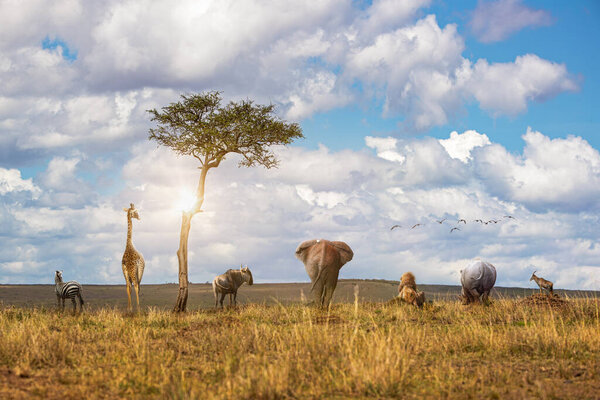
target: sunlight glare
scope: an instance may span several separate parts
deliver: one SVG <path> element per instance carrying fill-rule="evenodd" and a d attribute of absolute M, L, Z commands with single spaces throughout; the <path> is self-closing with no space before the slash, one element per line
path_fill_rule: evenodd
<path fill-rule="evenodd" d="M 188 211 L 192 210 L 196 203 L 196 197 L 195 193 L 188 190 L 182 190 L 180 193 L 179 207 L 178 208 L 182 211 Z"/>

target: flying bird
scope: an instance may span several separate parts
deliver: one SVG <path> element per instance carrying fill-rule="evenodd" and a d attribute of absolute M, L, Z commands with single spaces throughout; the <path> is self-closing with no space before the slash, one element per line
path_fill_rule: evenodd
<path fill-rule="evenodd" d="M 476 219 L 476 220 L 473 221 L 476 222 L 483 223 L 485 222 L 480 219 Z"/>
<path fill-rule="evenodd" d="M 513 218 L 515 217 L 509 215 L 505 215 L 504 218 L 515 219 L 517 218 Z"/>
<path fill-rule="evenodd" d="M 464 219 L 459 219 L 457 223 L 464 222 L 462 223 L 466 224 L 466 220 Z"/>
<path fill-rule="evenodd" d="M 489 220 L 488 223 L 491 222 L 495 224 L 500 221 L 498 220 Z"/>
<path fill-rule="evenodd" d="M 450 232 L 451 233 L 455 230 L 460 230 L 460 228 L 455 227 L 451 229 Z"/>
<path fill-rule="evenodd" d="M 441 220 L 436 220 L 437 223 L 441 224 L 447 219 L 445 218 Z"/>
<path fill-rule="evenodd" d="M 411 229 L 413 229 L 418 226 L 421 226 L 423 224 L 418 223 L 414 225 L 413 225 Z"/>
<path fill-rule="evenodd" d="M 394 225 L 389 229 L 392 230 L 396 228 L 401 227 L 401 225 L 395 224 L 397 225 Z"/>

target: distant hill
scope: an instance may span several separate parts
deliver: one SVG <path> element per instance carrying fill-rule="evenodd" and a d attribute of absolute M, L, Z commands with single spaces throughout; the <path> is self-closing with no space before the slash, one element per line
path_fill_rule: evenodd
<path fill-rule="evenodd" d="M 249 286 L 244 285 L 238 292 L 238 302 L 242 304 L 250 302 L 271 304 L 299 302 L 304 298 L 310 298 L 310 283 L 266 283 Z M 399 282 L 376 279 L 342 279 L 338 283 L 333 302 L 354 302 L 354 286 L 359 285 L 359 301 L 386 301 L 396 296 Z M 54 285 L 0 285 L 0 304 L 7 306 L 12 305 L 20 307 L 42 307 L 51 308 L 56 306 L 56 298 L 54 292 Z M 127 293 L 124 285 L 83 285 L 83 295 L 88 308 L 109 307 L 125 308 L 127 304 Z M 144 308 L 151 306 L 163 309 L 171 308 L 176 298 L 178 288 L 177 284 L 161 284 L 157 285 L 141 285 L 140 302 Z M 190 284 L 188 307 L 191 310 L 215 306 L 211 284 Z M 457 300 L 461 287 L 456 285 L 424 285 L 418 285 L 419 290 L 424 291 L 428 300 Z M 491 294 L 494 298 L 508 298 L 525 297 L 539 291 L 537 289 L 496 287 Z M 555 289 L 558 295 L 573 298 L 586 297 L 600 298 L 600 291 L 566 290 Z"/>

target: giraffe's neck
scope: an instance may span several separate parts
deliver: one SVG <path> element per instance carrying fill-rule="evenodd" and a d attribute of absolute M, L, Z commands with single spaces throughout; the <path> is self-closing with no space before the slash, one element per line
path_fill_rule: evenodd
<path fill-rule="evenodd" d="M 130 215 L 128 213 L 128 219 L 127 217 L 128 222 L 127 239 L 126 246 L 129 247 L 133 247 L 132 240 L 132 219 Z"/>

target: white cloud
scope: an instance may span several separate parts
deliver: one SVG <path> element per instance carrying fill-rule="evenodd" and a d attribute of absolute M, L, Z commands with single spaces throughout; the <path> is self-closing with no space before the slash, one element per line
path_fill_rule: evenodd
<path fill-rule="evenodd" d="M 532 54 L 516 57 L 515 63 L 498 63 L 490 64 L 485 60 L 479 59 L 473 68 L 472 75 L 465 88 L 467 92 L 473 95 L 483 109 L 498 115 L 515 115 L 526 110 L 529 101 L 543 101 L 565 91 L 574 91 L 578 89 L 578 85 L 568 73 L 564 64 L 557 64 L 540 58 Z"/>
<path fill-rule="evenodd" d="M 269 4 L 257 1 L 180 2 L 174 6 L 152 1 L 126 1 L 86 4 L 76 1 L 29 1 L 0 3 L 0 146 L 3 165 L 48 166 L 32 179 L 22 179 L 19 169 L 0 169 L 0 232 L 7 240 L 0 252 L 3 282 L 49 282 L 56 267 L 63 267 L 68 275 L 86 282 L 122 282 L 120 259 L 124 247 L 126 222 L 122 208 L 134 201 L 143 219 L 134 224 L 134 243 L 147 259 L 145 283 L 177 280 L 175 251 L 178 246 L 181 193 L 196 186 L 199 174 L 193 159 L 180 158 L 146 140 L 150 123 L 146 111 L 177 101 L 179 92 L 223 89 L 227 101 L 247 96 L 259 102 L 277 104 L 285 118 L 299 119 L 351 103 L 384 105 L 386 115 L 402 119 L 404 127 L 422 131 L 449 122 L 472 100 L 494 116 L 523 113 L 531 101 L 541 101 L 578 86 L 565 67 L 529 53 L 505 64 L 464 58 L 465 42 L 454 24 L 440 26 L 435 15 L 420 16 L 431 1 L 381 0 L 362 10 L 349 0 L 303 1 Z M 367 136 L 365 149 L 333 151 L 322 145 L 314 151 L 299 147 L 275 148 L 281 160 L 280 169 L 238 169 L 234 155 L 209 174 L 204 212 L 195 217 L 190 237 L 190 269 L 192 281 L 203 281 L 240 262 L 251 265 L 258 281 L 306 280 L 303 266 L 293 258 L 293 250 L 302 239 L 324 237 L 348 241 L 357 257 L 342 270 L 342 276 L 396 278 L 411 268 L 423 282 L 457 283 L 456 271 L 473 256 L 488 256 L 503 270 L 498 282 L 520 282 L 532 263 L 549 265 L 558 285 L 584 285 L 585 274 L 597 269 L 598 152 L 581 138 L 551 139 L 533 131 L 526 133 L 524 154 L 513 154 L 473 130 L 441 140 Z M 492 218 L 512 213 L 519 219 L 488 227 L 471 223 L 472 218 Z M 441 225 L 431 221 L 445 217 L 453 223 L 461 216 L 471 221 L 450 236 L 448 221 Z M 45 37 L 57 44 L 55 48 L 41 48 Z M 65 59 L 66 50 L 79 54 L 76 60 Z M 397 221 L 405 227 L 390 232 L 389 227 Z M 420 221 L 423 229 L 406 229 Z M 579 267 L 571 280 L 568 270 Z"/>
<path fill-rule="evenodd" d="M 237 168 L 235 156 L 208 174 L 204 212 L 194 217 L 190 238 L 190 280 L 201 283 L 226 269 L 244 262 L 252 267 L 257 282 L 306 280 L 303 266 L 292 258 L 294 249 L 303 239 L 324 237 L 349 242 L 356 258 L 341 271 L 341 277 L 397 279 L 403 271 L 412 270 L 423 283 L 458 283 L 457 271 L 473 257 L 485 257 L 499 268 L 498 284 L 526 286 L 532 265 L 542 267 L 548 279 L 554 279 L 556 287 L 595 287 L 586 274 L 595 271 L 600 240 L 595 227 L 600 222 L 597 213 L 589 213 L 589 204 L 573 203 L 569 208 L 551 202 L 554 190 L 567 199 L 580 194 L 583 187 L 560 188 L 562 181 L 535 187 L 539 197 L 520 197 L 510 188 L 502 195 L 493 184 L 493 180 L 526 177 L 532 176 L 525 186 L 535 181 L 548 182 L 543 175 L 556 170 L 597 173 L 599 153 L 580 138 L 551 139 L 531 130 L 524 136 L 527 144 L 522 155 L 514 155 L 504 150 L 496 165 L 487 164 L 501 147 L 477 132 L 454 133 L 443 143 L 456 145 L 448 152 L 440 141 L 431 138 L 407 140 L 371 137 L 366 140 L 371 149 L 358 151 L 332 151 L 322 146 L 314 151 L 294 147 L 276 149 L 281 161 L 280 169 Z M 182 188 L 194 190 L 199 174 L 194 160 L 178 157 L 168 150 L 147 143 L 138 145 L 123 171 L 126 187 L 119 193 L 104 196 L 85 207 L 45 207 L 15 204 L 5 210 L 3 229 L 12 231 L 14 247 L 37 249 L 25 258 L 7 249 L 0 253 L 3 272 L 14 281 L 52 280 L 48 271 L 61 264 L 72 278 L 90 282 L 121 283 L 120 259 L 124 246 L 127 219 L 121 209 L 133 201 L 140 210 L 141 221 L 134 221 L 133 242 L 147 260 L 146 282 L 175 282 L 177 274 L 174 253 L 178 246 L 180 215 L 176 205 Z M 385 160 L 385 150 L 405 157 L 402 163 Z M 476 219 L 501 218 L 501 223 L 484 225 L 472 222 Z M 41 264 L 28 276 L 19 262 Z M 483 174 L 482 169 L 486 164 L 491 171 L 503 171 L 500 178 Z M 459 231 L 449 232 L 459 218 L 468 220 Z M 577 279 L 566 272 L 577 267 Z M 516 221 L 501 217 L 512 214 Z M 397 222 L 402 228 L 388 229 Z M 424 226 L 409 229 L 418 222 Z M 442 225 L 434 221 L 447 218 Z"/>
<path fill-rule="evenodd" d="M 301 84 L 299 88 L 289 95 L 289 108 L 286 114 L 286 118 L 297 120 L 307 117 L 319 111 L 324 111 L 348 104 L 352 99 L 352 95 L 345 89 L 340 89 L 336 88 L 336 83 L 337 79 L 336 75 L 330 72 L 320 71 L 311 76 L 306 78 Z"/>
<path fill-rule="evenodd" d="M 546 26 L 552 24 L 552 19 L 551 14 L 543 10 L 536 10 L 523 5 L 521 0 L 507 0 L 485 1 L 479 0 L 477 7 L 473 12 L 469 23 L 472 31 L 481 42 L 487 43 L 499 41 L 505 39 L 512 34 L 526 27 Z"/>
<path fill-rule="evenodd" d="M 600 194 L 600 154 L 586 141 L 579 137 L 570 136 L 565 139 L 551 139 L 529 128 L 523 138 L 525 142 L 523 156 L 515 156 L 499 145 L 495 144 L 475 150 L 476 156 L 474 161 L 477 172 L 491 193 L 511 201 L 517 201 L 533 209 L 553 208 L 568 211 L 589 209 L 598 210 Z"/>
<path fill-rule="evenodd" d="M 41 189 L 34 184 L 31 178 L 26 179 L 22 179 L 20 170 L 16 169 L 10 169 L 0 168 L 0 195 L 4 196 L 9 193 L 26 191 L 31 193 L 32 198 L 37 198 L 41 192 Z"/>
<path fill-rule="evenodd" d="M 61 157 L 55 157 L 50 161 L 43 178 L 43 185 L 46 187 L 58 189 L 63 188 L 66 186 L 71 186 L 76 177 L 75 178 L 77 164 L 82 160 L 77 157 L 68 159 Z"/>
<path fill-rule="evenodd" d="M 385 112 L 390 115 L 406 114 L 410 124 L 421 130 L 446 122 L 448 113 L 455 108 L 457 103 L 456 92 L 453 88 L 454 73 L 463 63 L 461 55 L 464 48 L 464 41 L 457 33 L 456 26 L 451 24 L 440 28 L 434 15 L 429 15 L 415 24 L 378 35 L 370 44 L 349 51 L 344 74 L 353 78 L 357 78 L 370 85 L 375 92 L 385 91 Z"/>
<path fill-rule="evenodd" d="M 360 36 L 364 36 L 370 37 L 397 27 L 409 21 L 416 14 L 418 10 L 429 5 L 432 2 L 429 0 L 375 0 L 367 10 L 365 18 L 358 18 L 356 30 L 360 32 Z M 362 40 L 362 37 L 357 37 L 356 40 Z"/>
<path fill-rule="evenodd" d="M 311 205 L 317 205 L 321 207 L 325 207 L 329 209 L 333 208 L 339 204 L 344 204 L 348 201 L 349 196 L 344 193 L 334 192 L 315 192 L 307 185 L 296 185 L 296 191 L 299 197 Z"/>
<path fill-rule="evenodd" d="M 45 19 L 39 20 L 40 1 L 30 0 L 13 7 L 10 2 L 0 5 L 0 30 L 8 40 L 0 41 L 0 94 L 6 101 L 29 107 L 0 109 L 0 131 L 4 145 L 26 154 L 41 150 L 56 152 L 68 147 L 83 146 L 89 151 L 99 152 L 141 139 L 149 124 L 145 109 L 161 106 L 176 99 L 179 92 L 221 89 L 231 98 L 249 96 L 258 101 L 276 103 L 286 118 L 300 119 L 357 101 L 383 100 L 384 113 L 393 117 L 402 117 L 405 128 L 421 131 L 446 123 L 462 110 L 463 104 L 474 98 L 492 115 L 513 115 L 525 111 L 529 101 L 540 101 L 578 88 L 564 66 L 530 55 L 518 57 L 514 63 L 490 64 L 484 60 L 471 61 L 461 56 L 466 46 L 454 23 L 440 27 L 434 14 L 415 20 L 430 1 L 379 0 L 362 11 L 347 0 L 330 0 L 317 4 L 303 0 L 282 4 L 264 4 L 258 1 L 180 2 L 175 7 L 158 2 L 123 1 L 83 7 L 78 1 L 59 1 L 46 8 Z M 42 49 L 44 38 L 61 41 L 54 49 Z M 64 58 L 66 48 L 79 54 L 75 62 Z M 135 26 L 153 26 L 152 31 L 140 31 Z"/>
<path fill-rule="evenodd" d="M 406 157 L 396 151 L 397 139 L 391 137 L 383 138 L 367 136 L 365 139 L 366 146 L 377 150 L 377 156 L 386 160 L 402 163 L 405 161 Z"/>
<path fill-rule="evenodd" d="M 550 201 L 557 186 L 536 186 L 538 198 L 522 197 L 509 189 L 502 195 L 493 184 L 494 176 L 488 177 L 481 168 L 485 165 L 493 171 L 504 171 L 501 178 L 532 176 L 526 185 L 534 181 L 547 182 L 543 175 L 554 168 L 581 174 L 582 163 L 588 165 L 591 174 L 598 165 L 598 153 L 579 138 L 552 139 L 530 130 L 524 137 L 527 144 L 523 155 L 513 155 L 503 150 L 502 168 L 487 164 L 500 147 L 474 131 L 455 133 L 445 142 L 456 146 L 448 152 L 438 140 L 430 138 L 407 140 L 371 137 L 366 140 L 375 151 L 331 151 L 323 146 L 316 150 L 277 148 L 282 167 L 274 170 L 237 168 L 235 156 L 209 172 L 204 212 L 194 217 L 190 238 L 190 279 L 195 282 L 207 281 L 224 269 L 243 263 L 252 266 L 257 281 L 294 281 L 306 279 L 302 265 L 293 261 L 293 250 L 303 239 L 323 237 L 348 241 L 357 256 L 342 272 L 342 277 L 352 277 L 397 279 L 403 271 L 412 270 L 425 283 L 458 283 L 456 272 L 473 257 L 489 258 L 499 269 L 499 284 L 526 286 L 531 265 L 544 265 L 548 276 L 559 287 L 578 287 L 585 277 L 583 272 L 573 281 L 564 271 L 576 267 L 595 268 L 600 240 L 594 228 L 599 221 L 597 214 L 586 214 L 590 204 L 574 203 L 568 208 Z M 124 245 L 126 222 L 121 208 L 133 201 L 140 210 L 141 220 L 134 222 L 133 241 L 148 261 L 147 282 L 176 281 L 176 262 L 173 255 L 178 246 L 180 215 L 177 209 L 181 189 L 194 190 L 199 175 L 194 160 L 177 157 L 167 150 L 146 144 L 137 147 L 123 171 L 126 187 L 97 206 L 82 209 L 11 207 L 8 219 L 22 247 L 34 235 L 65 238 L 52 241 L 45 239 L 35 245 L 50 263 L 57 263 L 64 251 L 71 253 L 70 274 L 78 273 L 81 263 L 98 266 L 85 277 L 90 281 L 121 282 L 119 258 Z M 379 153 L 390 151 L 405 158 L 403 163 L 391 162 Z M 582 187 L 573 187 L 559 194 L 566 198 L 581 194 Z M 460 225 L 461 231 L 449 232 L 459 218 L 465 218 L 469 223 Z M 482 225 L 472 221 L 500 218 L 499 224 Z M 0 255 L 7 262 L 23 261 L 15 255 Z M 27 259 L 33 262 L 43 262 L 36 253 Z M 388 230 L 394 223 L 402 224 L 402 229 Z M 564 161 L 557 160 L 556 152 L 563 154 Z M 503 215 L 513 215 L 517 220 L 505 219 Z M 416 222 L 424 225 L 411 230 Z M 434 221 L 447 218 L 442 225 Z M 531 164 L 537 167 L 525 172 Z"/>
<path fill-rule="evenodd" d="M 479 103 L 481 108 L 496 116 L 503 115 L 513 116 L 526 111 L 528 102 L 546 100 L 562 92 L 578 90 L 578 84 L 568 72 L 565 65 L 542 59 L 532 53 L 516 57 L 514 62 L 489 64 L 484 58 L 473 63 L 461 55 L 464 49 L 464 41 L 453 24 L 440 28 L 434 15 L 430 15 L 413 24 L 376 36 L 371 43 L 352 48 L 348 53 L 343 76 L 347 79 L 357 79 L 367 84 L 368 94 L 383 95 L 385 100 L 384 107 L 385 113 L 391 116 L 404 115 L 406 127 L 421 131 L 446 123 L 460 111 L 464 102 L 474 98 Z"/>
<path fill-rule="evenodd" d="M 471 156 L 471 152 L 474 148 L 492 144 L 486 134 L 480 134 L 473 130 L 469 130 L 460 134 L 455 131 L 451 132 L 449 139 L 443 139 L 439 140 L 440 143 L 452 158 L 458 159 L 465 163 L 472 158 Z"/>

